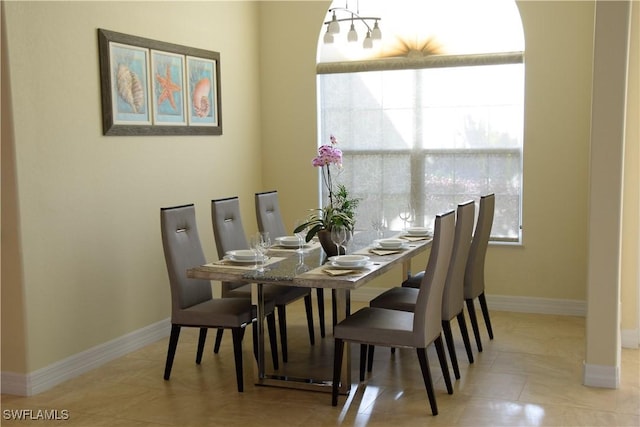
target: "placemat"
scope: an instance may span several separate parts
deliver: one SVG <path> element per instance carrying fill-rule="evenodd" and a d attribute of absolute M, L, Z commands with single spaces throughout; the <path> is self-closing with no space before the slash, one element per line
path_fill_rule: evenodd
<path fill-rule="evenodd" d="M 210 267 L 220 267 L 237 269 L 242 270 L 255 270 L 257 265 L 250 263 L 249 264 L 243 263 L 237 263 L 233 261 L 223 259 L 223 260 L 216 261 L 211 263 L 205 264 L 205 266 Z M 279 262 L 285 259 L 285 257 L 269 257 L 264 264 L 265 268 L 272 264 Z"/>

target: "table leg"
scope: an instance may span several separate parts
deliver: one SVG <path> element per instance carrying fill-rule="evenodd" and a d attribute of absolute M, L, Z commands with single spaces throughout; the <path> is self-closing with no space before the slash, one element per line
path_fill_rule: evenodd
<path fill-rule="evenodd" d="M 265 319 L 263 285 L 258 283 L 253 283 L 251 289 L 252 302 L 257 308 L 257 319 L 258 323 L 257 332 L 257 343 L 256 385 L 288 388 L 331 393 L 332 380 L 328 379 L 319 379 L 295 377 L 287 375 L 267 374 L 265 367 L 265 342 L 264 319 Z M 350 314 L 350 291 L 345 289 L 336 290 L 335 296 L 337 321 L 340 321 Z M 345 354 L 343 358 L 343 366 L 339 394 L 348 394 L 351 384 L 351 371 L 350 348 L 347 344 L 345 347 Z"/>
<path fill-rule="evenodd" d="M 411 277 L 411 261 L 409 260 L 402 262 L 402 270 L 404 279 L 407 279 Z"/>
<path fill-rule="evenodd" d="M 346 289 L 335 289 L 335 311 L 337 324 L 338 323 L 350 315 L 350 291 Z M 351 384 L 351 355 L 349 342 L 345 344 L 344 350 L 339 391 L 340 394 L 348 394 Z"/>
<path fill-rule="evenodd" d="M 263 285 L 259 283 L 254 283 L 251 287 L 251 294 L 252 304 L 257 307 L 257 336 L 257 377 L 259 381 L 265 377 L 265 360 L 264 337 L 265 336 L 264 329 L 264 321 L 265 317 L 264 308 L 264 304 Z"/>

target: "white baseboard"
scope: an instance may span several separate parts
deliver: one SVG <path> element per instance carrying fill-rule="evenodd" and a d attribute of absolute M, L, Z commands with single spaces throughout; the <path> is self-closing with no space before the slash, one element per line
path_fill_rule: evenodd
<path fill-rule="evenodd" d="M 586 386 L 615 389 L 619 387 L 620 378 L 619 377 L 619 366 L 608 366 L 588 364 L 585 363 L 583 367 L 583 382 Z"/>
<path fill-rule="evenodd" d="M 523 312 L 527 313 L 548 314 L 577 316 L 586 317 L 586 301 L 582 300 L 554 299 L 550 298 L 528 297 L 505 296 L 497 295 L 486 295 L 487 303 L 490 309 L 499 311 Z"/>
<path fill-rule="evenodd" d="M 49 389 L 67 380 L 73 378 L 156 341 L 165 338 L 169 335 L 171 327 L 169 318 L 163 320 L 79 353 L 27 374 L 22 374 L 10 372 L 0 372 L 1 393 L 24 396 L 29 396 L 37 394 Z"/>
<path fill-rule="evenodd" d="M 640 331 L 636 329 L 637 330 L 630 330 L 623 329 L 621 332 L 621 339 L 622 347 L 625 348 L 636 349 L 640 348 Z"/>
<path fill-rule="evenodd" d="M 77 354 L 30 373 L 24 374 L 5 372 L 0 373 L 1 393 L 25 396 L 37 394 L 122 356 L 168 336 L 170 331 L 170 318 L 163 320 Z M 586 314 L 586 303 L 582 301 L 541 298 L 487 295 L 487 300 L 490 310 L 582 316 Z M 352 292 L 351 297 L 352 301 L 367 302 L 374 298 L 386 289 L 365 287 Z M 585 365 L 585 385 L 588 377 L 590 382 L 611 384 L 610 372 L 601 373 L 604 367 L 588 369 Z M 629 343 L 638 345 L 638 331 L 623 331 L 623 344 L 626 336 Z M 331 293 L 325 293 L 326 298 L 330 298 Z"/>
<path fill-rule="evenodd" d="M 586 314 L 586 302 L 579 300 L 553 299 L 549 298 L 525 297 L 491 295 L 486 295 L 487 303 L 489 310 L 546 314 L 580 316 L 584 317 Z M 364 287 L 352 292 L 351 297 L 352 301 L 367 302 L 374 298 L 387 289 L 377 288 L 368 288 Z"/>

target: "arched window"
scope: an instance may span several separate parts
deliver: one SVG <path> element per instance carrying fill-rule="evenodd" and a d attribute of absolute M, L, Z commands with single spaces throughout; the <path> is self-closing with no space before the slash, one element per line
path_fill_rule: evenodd
<path fill-rule="evenodd" d="M 454 207 L 459 203 L 492 192 L 497 195 L 492 240 L 519 242 L 521 238 L 522 162 L 524 90 L 524 41 L 520 18 L 514 1 L 462 2 L 439 0 L 403 0 L 391 2 L 382 0 L 338 1 L 333 2 L 326 21 L 331 22 L 334 11 L 342 27 L 340 33 L 332 34 L 333 43 L 325 44 L 325 28 L 320 36 L 318 52 L 319 126 L 321 143 L 327 143 L 331 134 L 336 137 L 343 152 L 344 171 L 338 178 L 354 196 L 362 199 L 357 216 L 356 228 L 370 228 L 373 220 L 383 214 L 391 229 L 402 227 L 401 213 L 409 204 L 415 213 L 413 220 L 418 225 L 431 226 L 435 214 Z M 372 42 L 372 48 L 363 48 L 363 40 L 377 21 L 383 38 Z M 346 41 L 351 23 L 351 18 L 359 40 L 355 43 Z M 380 19 L 361 20 L 357 17 Z"/>

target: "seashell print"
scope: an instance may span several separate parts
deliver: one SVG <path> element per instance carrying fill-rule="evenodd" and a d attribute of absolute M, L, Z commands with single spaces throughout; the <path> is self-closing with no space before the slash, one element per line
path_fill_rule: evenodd
<path fill-rule="evenodd" d="M 210 82 L 208 78 L 205 78 L 198 81 L 195 86 L 193 93 L 193 105 L 194 111 L 198 117 L 206 117 L 210 110 L 209 94 L 210 88 Z"/>
<path fill-rule="evenodd" d="M 210 106 L 209 104 L 208 97 L 204 96 L 203 96 L 200 101 L 200 106 L 195 106 L 194 104 L 194 110 L 197 116 L 200 117 L 205 117 L 208 115 Z"/>
<path fill-rule="evenodd" d="M 134 113 L 138 113 L 143 105 L 144 103 L 144 88 L 137 74 L 129 69 L 125 64 L 119 64 L 116 79 L 116 85 L 118 94 L 126 103 L 130 105 Z"/>

